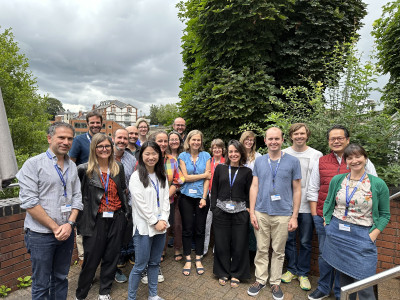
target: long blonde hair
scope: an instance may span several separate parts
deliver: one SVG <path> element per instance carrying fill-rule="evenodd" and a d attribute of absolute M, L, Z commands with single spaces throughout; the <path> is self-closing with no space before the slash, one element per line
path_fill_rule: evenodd
<path fill-rule="evenodd" d="M 98 161 L 96 153 L 96 148 L 98 144 L 106 140 L 108 140 L 111 146 L 111 154 L 108 159 L 108 165 L 110 170 L 110 174 L 114 177 L 119 173 L 120 169 L 114 158 L 114 149 L 112 141 L 112 139 L 104 134 L 100 133 L 96 133 L 92 138 L 92 140 L 90 146 L 90 150 L 88 163 L 87 174 L 90 177 L 92 177 L 94 172 L 96 172 L 101 177 L 100 173 Z"/>
<path fill-rule="evenodd" d="M 250 151 L 247 156 L 248 161 L 251 162 L 255 160 L 256 146 L 256 136 L 254 132 L 252 131 L 246 131 L 242 133 L 242 134 L 239 141 L 242 145 L 244 145 L 244 141 L 249 137 L 254 139 L 254 142 L 252 147 L 250 150 Z"/>
<path fill-rule="evenodd" d="M 203 135 L 201 131 L 197 130 L 194 130 L 190 131 L 186 138 L 185 142 L 184 143 L 184 150 L 188 152 L 190 151 L 190 147 L 189 143 L 191 138 L 195 135 L 200 135 L 201 139 L 201 145 L 199 149 L 199 152 L 204 151 L 203 140 Z"/>

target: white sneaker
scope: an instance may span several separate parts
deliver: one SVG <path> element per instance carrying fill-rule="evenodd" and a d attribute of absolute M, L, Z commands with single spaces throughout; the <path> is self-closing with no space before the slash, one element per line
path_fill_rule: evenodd
<path fill-rule="evenodd" d="M 112 300 L 111 296 L 108 294 L 106 295 L 100 295 L 98 296 L 98 300 Z"/>
<path fill-rule="evenodd" d="M 160 283 L 164 281 L 165 280 L 163 275 L 161 271 L 161 267 L 159 268 L 158 277 L 158 282 Z M 158 297 L 157 295 L 156 297 Z"/>

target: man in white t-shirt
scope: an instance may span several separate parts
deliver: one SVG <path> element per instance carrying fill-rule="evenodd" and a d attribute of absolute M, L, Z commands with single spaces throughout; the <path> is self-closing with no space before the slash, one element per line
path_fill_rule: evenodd
<path fill-rule="evenodd" d="M 287 272 L 282 275 L 282 282 L 288 283 L 295 279 L 300 280 L 300 287 L 304 290 L 311 290 L 311 285 L 308 276 L 310 269 L 310 265 L 313 231 L 313 220 L 306 194 L 312 169 L 318 163 L 319 157 L 324 156 L 321 152 L 308 146 L 307 143 L 310 137 L 310 131 L 306 124 L 302 123 L 294 123 L 289 130 L 289 137 L 292 142 L 292 146 L 282 151 L 296 157 L 300 161 L 302 177 L 301 182 L 301 202 L 298 217 L 298 228 L 294 231 L 289 233 L 285 251 L 285 257 L 287 261 Z M 299 252 L 297 251 L 296 240 L 297 232 L 299 236 L 300 243 Z"/>

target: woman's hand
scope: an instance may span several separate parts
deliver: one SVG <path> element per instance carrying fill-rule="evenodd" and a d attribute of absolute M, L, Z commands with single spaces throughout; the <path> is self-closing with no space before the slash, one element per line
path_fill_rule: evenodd
<path fill-rule="evenodd" d="M 166 221 L 162 220 L 159 220 L 155 226 L 155 229 L 158 231 L 163 231 L 167 229 L 167 225 Z"/>
<path fill-rule="evenodd" d="M 201 199 L 199 203 L 199 208 L 202 208 L 206 206 L 206 200 L 205 199 Z"/>
<path fill-rule="evenodd" d="M 254 213 L 250 212 L 250 219 L 251 223 L 254 228 L 254 229 L 258 230 L 259 228 L 257 220 L 257 218 Z"/>
<path fill-rule="evenodd" d="M 380 233 L 380 230 L 376 228 L 370 233 L 369 232 L 369 236 L 372 242 L 375 242 L 377 238 Z"/>
<path fill-rule="evenodd" d="M 211 171 L 210 170 L 206 170 L 203 174 L 204 175 L 204 179 L 208 180 L 211 179 Z"/>

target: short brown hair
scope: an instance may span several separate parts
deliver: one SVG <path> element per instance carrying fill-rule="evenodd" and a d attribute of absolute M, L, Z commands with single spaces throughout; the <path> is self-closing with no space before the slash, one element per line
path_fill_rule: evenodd
<path fill-rule="evenodd" d="M 347 145 L 345 149 L 344 150 L 343 157 L 344 161 L 351 155 L 361 155 L 365 157 L 367 160 L 368 156 L 368 155 L 365 149 L 360 145 L 353 143 L 348 145 Z"/>
<path fill-rule="evenodd" d="M 211 154 L 214 146 L 218 147 L 222 149 L 222 155 L 223 157 L 226 153 L 226 149 L 225 144 L 222 139 L 216 138 L 218 139 L 214 139 L 211 143 L 210 150 Z"/>
<path fill-rule="evenodd" d="M 86 122 L 89 123 L 89 118 L 92 117 L 99 117 L 101 121 L 102 124 L 103 122 L 103 118 L 102 116 L 98 111 L 94 110 L 86 114 Z"/>
<path fill-rule="evenodd" d="M 307 137 L 307 141 L 308 141 L 311 135 L 311 132 L 307 125 L 304 123 L 295 123 L 293 124 L 292 124 L 289 130 L 289 137 L 292 142 L 293 142 L 292 137 L 293 133 L 300 129 L 300 128 L 304 127 L 306 131 Z"/>

